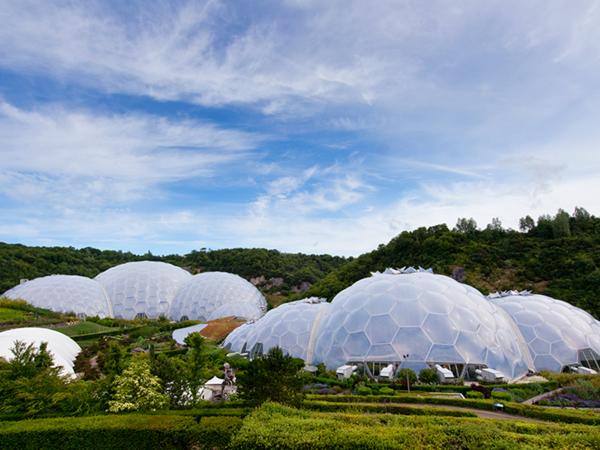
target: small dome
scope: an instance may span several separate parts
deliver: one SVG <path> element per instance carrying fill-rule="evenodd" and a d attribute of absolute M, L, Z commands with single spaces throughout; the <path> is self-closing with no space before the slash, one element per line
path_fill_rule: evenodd
<path fill-rule="evenodd" d="M 569 365 L 582 364 L 597 370 L 600 362 L 600 323 L 588 313 L 566 302 L 542 295 L 511 291 L 488 296 L 490 302 L 504 309 L 516 323 L 528 346 L 533 359 L 536 370 L 547 370 L 559 372 Z"/>
<path fill-rule="evenodd" d="M 232 351 L 243 351 L 251 352 L 260 345 L 260 352 L 266 353 L 273 347 L 279 347 L 286 353 L 307 361 L 311 360 L 314 346 L 315 330 L 321 318 L 330 305 L 322 299 L 311 298 L 283 304 L 271 310 L 258 320 L 233 331 L 224 342 L 224 346 L 228 346 Z"/>
<path fill-rule="evenodd" d="M 58 312 L 72 312 L 79 315 L 107 317 L 112 317 L 112 309 L 105 291 L 101 284 L 94 280 L 82 276 L 66 275 L 52 275 L 31 280 L 16 286 L 3 294 L 7 298 L 24 300 L 33 306 L 47 309 Z"/>
<path fill-rule="evenodd" d="M 65 374 L 74 374 L 73 366 L 75 358 L 81 350 L 80 346 L 71 338 L 59 332 L 50 329 L 31 327 L 19 328 L 0 332 L 0 357 L 10 361 L 14 356 L 11 351 L 16 341 L 21 341 L 28 345 L 31 344 L 38 348 L 42 342 L 47 342 L 49 351 L 52 355 L 54 360 L 55 366 L 61 367 Z"/>
<path fill-rule="evenodd" d="M 514 379 L 527 373 L 532 364 L 528 350 L 515 325 L 504 311 L 490 303 L 474 288 L 459 283 L 448 277 L 434 274 L 428 270 L 389 270 L 361 280 L 339 293 L 332 302 L 328 316 L 321 321 L 315 349 L 314 362 L 323 362 L 332 369 L 348 362 L 391 362 L 418 370 L 434 363 L 454 365 L 483 365 L 501 371 L 506 377 Z"/>
<path fill-rule="evenodd" d="M 101 273 L 95 278 L 104 288 L 112 305 L 114 317 L 128 319 L 139 317 L 157 318 L 162 315 L 167 316 L 172 301 L 179 287 L 186 281 L 192 277 L 188 272 L 176 266 L 162 262 L 148 261 L 141 261 L 122 264 L 109 269 Z"/>
<path fill-rule="evenodd" d="M 262 316 L 266 310 L 266 300 L 257 288 L 240 276 L 224 272 L 206 272 L 192 276 L 179 290 L 171 306 L 169 317 L 173 320 L 187 319 L 192 320 L 211 320 L 232 315 L 244 318 L 248 320 L 255 320 Z"/>

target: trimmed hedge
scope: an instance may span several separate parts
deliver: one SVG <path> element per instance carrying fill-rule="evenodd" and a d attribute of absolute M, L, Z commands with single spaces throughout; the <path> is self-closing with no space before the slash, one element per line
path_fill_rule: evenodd
<path fill-rule="evenodd" d="M 531 448 L 600 448 L 600 432 L 597 428 L 584 425 L 545 424 L 517 421 L 496 421 L 487 419 L 423 416 L 397 416 L 386 414 L 323 413 L 295 409 L 267 403 L 246 418 L 241 429 L 233 438 L 230 445 L 236 450 L 255 449 L 378 449 L 429 448 L 478 449 L 485 447 L 497 449 Z"/>
<path fill-rule="evenodd" d="M 235 417 L 203 417 L 198 424 L 193 417 L 170 415 L 143 415 L 131 414 L 72 418 L 40 419 L 0 423 L 0 447 L 4 449 L 19 449 L 71 450 L 91 449 L 106 450 L 140 448 L 151 449 L 172 449 L 189 448 L 193 446 L 204 448 L 226 448 L 233 434 L 241 427 L 242 419 Z"/>
<path fill-rule="evenodd" d="M 493 405 L 498 401 L 492 400 L 466 399 L 460 399 L 412 396 L 406 395 L 384 396 L 362 396 L 340 395 L 330 396 L 308 395 L 306 400 L 317 400 L 333 402 L 384 403 L 420 403 L 455 406 L 485 410 L 493 410 Z M 527 405 L 511 402 L 503 402 L 504 408 L 504 412 L 524 417 L 556 422 L 585 424 L 590 425 L 600 425 L 600 414 L 590 410 L 579 410 L 569 409 L 549 408 L 533 405 Z"/>
<path fill-rule="evenodd" d="M 326 401 L 312 401 L 308 400 L 303 403 L 303 408 L 321 412 L 349 412 L 356 413 L 365 412 L 370 413 L 389 414 L 412 415 L 440 416 L 461 417 L 477 417 L 477 415 L 471 412 L 439 408 L 406 406 L 397 404 L 389 403 L 384 404 L 378 403 L 347 403 L 342 402 L 338 403 Z"/>

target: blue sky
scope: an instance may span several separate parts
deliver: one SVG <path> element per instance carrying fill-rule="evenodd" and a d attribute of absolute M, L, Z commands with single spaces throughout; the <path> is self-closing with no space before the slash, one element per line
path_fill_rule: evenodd
<path fill-rule="evenodd" d="M 458 217 L 473 217 L 483 226 L 498 216 L 506 226 L 516 227 L 520 217 L 582 206 L 600 215 L 600 3 L 592 1 L 377 1 L 260 1 L 254 2 L 186 1 L 7 1 L 0 4 L 0 240 L 27 244 L 87 246 L 164 254 L 201 248 L 266 247 L 289 251 L 357 255 L 384 243 L 403 230 L 445 222 L 452 226 Z"/>

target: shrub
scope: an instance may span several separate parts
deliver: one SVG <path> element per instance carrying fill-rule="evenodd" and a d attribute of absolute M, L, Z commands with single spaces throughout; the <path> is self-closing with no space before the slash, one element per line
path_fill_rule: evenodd
<path fill-rule="evenodd" d="M 501 391 L 492 391 L 491 395 L 493 399 L 498 400 L 508 401 L 512 401 L 512 396 L 509 392 Z"/>
<path fill-rule="evenodd" d="M 94 450 L 105 450 L 132 448 L 163 449 L 194 448 L 226 448 L 231 437 L 240 427 L 242 422 L 240 418 L 232 417 L 211 417 L 201 418 L 199 425 L 191 416 L 159 415 L 153 416 L 130 414 L 126 415 L 96 416 L 75 418 L 39 419 L 16 422 L 0 422 L 0 440 L 3 448 L 62 450 L 81 450 L 82 448 Z"/>
<path fill-rule="evenodd" d="M 426 384 L 434 384 L 438 382 L 438 379 L 437 374 L 435 370 L 431 368 L 424 368 L 419 372 L 419 376 L 418 377 L 420 382 Z"/>
<path fill-rule="evenodd" d="M 484 395 L 482 392 L 476 391 L 469 391 L 465 394 L 466 398 L 484 399 Z"/>
<path fill-rule="evenodd" d="M 394 395 L 395 393 L 394 389 L 393 389 L 389 387 L 385 386 L 379 389 L 379 394 L 382 395 Z"/>
<path fill-rule="evenodd" d="M 364 386 L 360 386 L 356 389 L 356 393 L 359 395 L 372 395 L 372 389 L 368 387 Z"/>

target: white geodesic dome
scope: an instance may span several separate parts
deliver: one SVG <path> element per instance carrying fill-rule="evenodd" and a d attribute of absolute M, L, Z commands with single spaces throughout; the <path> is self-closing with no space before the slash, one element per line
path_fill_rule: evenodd
<path fill-rule="evenodd" d="M 312 360 L 312 355 L 316 333 L 320 320 L 330 306 L 324 299 L 313 298 L 315 297 L 283 304 L 271 310 L 258 320 L 237 329 L 227 337 L 223 344 L 233 351 L 255 353 L 267 353 L 272 347 L 280 347 L 284 353 L 308 361 Z"/>
<path fill-rule="evenodd" d="M 70 275 L 51 275 L 30 280 L 14 287 L 3 294 L 3 296 L 12 299 L 22 299 L 34 306 L 58 312 L 73 312 L 79 315 L 107 317 L 112 317 L 112 308 L 106 293 L 101 284 L 96 281 L 86 277 Z"/>
<path fill-rule="evenodd" d="M 14 346 L 16 341 L 21 341 L 28 345 L 31 344 L 38 348 L 42 342 L 47 342 L 48 351 L 52 354 L 55 366 L 60 367 L 65 374 L 74 374 L 73 366 L 76 357 L 81 350 L 80 346 L 72 339 L 62 333 L 49 329 L 33 327 L 26 327 L 0 332 L 0 357 L 10 361 L 14 356 L 11 350 Z"/>
<path fill-rule="evenodd" d="M 583 364 L 598 371 L 598 360 L 600 360 L 600 322 L 583 310 L 563 301 L 542 295 L 525 292 L 508 292 L 492 294 L 488 297 L 491 302 L 505 310 L 511 317 L 517 325 L 528 346 L 533 359 L 536 370 L 548 370 L 558 372 L 567 366 Z"/>
<path fill-rule="evenodd" d="M 206 272 L 193 276 L 183 284 L 177 293 L 170 309 L 169 316 L 172 320 L 213 320 L 221 317 L 236 316 L 251 320 L 259 319 L 266 311 L 266 300 L 257 288 L 240 276 L 224 272 Z"/>
<path fill-rule="evenodd" d="M 514 379 L 527 373 L 533 366 L 527 347 L 516 326 L 504 311 L 486 300 L 477 290 L 467 285 L 461 284 L 448 277 L 414 269 L 410 270 L 389 270 L 361 280 L 339 293 L 333 300 L 328 314 L 321 322 L 315 348 L 313 363 L 323 362 L 332 369 L 348 362 L 386 362 L 418 370 L 433 364 L 484 366 L 501 371 L 507 378 Z"/>
<path fill-rule="evenodd" d="M 122 264 L 109 269 L 99 274 L 95 279 L 104 287 L 112 306 L 114 317 L 128 319 L 139 317 L 157 318 L 162 315 L 167 316 L 171 304 L 179 287 L 193 275 L 178 267 L 167 263 L 152 261 L 141 261 Z"/>
<path fill-rule="evenodd" d="M 246 343 L 246 338 L 249 333 L 253 330 L 253 322 L 247 322 L 234 329 L 226 338 L 223 343 L 222 346 L 228 349 L 233 352 L 246 352 L 247 348 Z"/>

